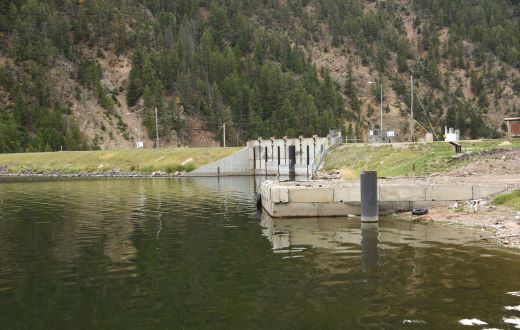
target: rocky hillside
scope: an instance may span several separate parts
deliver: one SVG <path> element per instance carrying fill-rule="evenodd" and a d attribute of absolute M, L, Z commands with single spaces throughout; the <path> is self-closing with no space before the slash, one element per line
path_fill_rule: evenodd
<path fill-rule="evenodd" d="M 401 140 L 409 140 L 410 76 L 414 75 L 414 109 L 418 137 L 428 130 L 440 138 L 444 125 L 458 127 L 467 138 L 496 137 L 504 135 L 503 116 L 520 115 L 520 8 L 517 1 L 489 0 L 477 2 L 469 0 L 396 0 L 374 1 L 346 0 L 297 0 L 262 2 L 187 0 L 176 1 L 92 0 L 37 1 L 33 0 L 0 1 L 0 152 L 67 150 L 132 147 L 139 138 L 139 131 L 146 147 L 153 147 L 156 132 L 155 108 L 158 114 L 158 128 L 161 146 L 216 146 L 222 139 L 222 125 L 226 123 L 226 140 L 233 145 L 258 136 L 326 134 L 329 128 L 341 128 L 347 136 L 363 136 L 369 128 L 379 128 L 379 85 L 383 85 L 384 127 L 397 131 Z"/>

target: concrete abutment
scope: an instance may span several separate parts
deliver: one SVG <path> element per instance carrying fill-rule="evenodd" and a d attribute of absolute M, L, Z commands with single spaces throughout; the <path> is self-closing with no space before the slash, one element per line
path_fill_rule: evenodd
<path fill-rule="evenodd" d="M 361 197 L 359 184 L 342 181 L 316 181 L 280 182 L 267 180 L 262 183 L 261 188 L 262 204 L 267 213 L 273 217 L 287 218 L 292 217 L 321 217 L 346 216 L 350 214 L 361 215 Z M 384 213 L 400 210 L 409 210 L 413 208 L 427 208 L 439 205 L 450 205 L 457 201 L 464 201 L 485 198 L 493 195 L 510 191 L 514 187 L 506 184 L 465 184 L 461 185 L 445 184 L 416 184 L 412 185 L 379 183 L 377 196 L 379 207 L 379 212 Z"/>

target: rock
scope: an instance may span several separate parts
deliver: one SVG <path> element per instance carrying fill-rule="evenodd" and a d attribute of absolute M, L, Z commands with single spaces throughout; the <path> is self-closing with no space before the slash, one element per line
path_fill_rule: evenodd
<path fill-rule="evenodd" d="M 154 177 L 162 177 L 166 175 L 166 173 L 162 171 L 156 171 L 152 173 L 151 176 Z"/>
<path fill-rule="evenodd" d="M 454 204 L 448 207 L 448 208 L 453 209 L 457 209 L 459 206 L 457 202 L 454 203 Z"/>

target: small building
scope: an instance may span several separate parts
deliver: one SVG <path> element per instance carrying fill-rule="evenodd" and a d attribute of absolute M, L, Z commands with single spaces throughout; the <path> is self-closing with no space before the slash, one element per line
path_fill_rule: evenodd
<path fill-rule="evenodd" d="M 460 139 L 460 130 L 452 128 L 453 127 L 447 128 L 449 127 L 445 127 L 445 142 L 458 142 Z"/>
<path fill-rule="evenodd" d="M 520 137 L 520 117 L 513 117 L 509 118 L 504 119 L 507 125 L 508 133 L 508 139 L 512 140 L 511 139 L 516 137 Z"/>

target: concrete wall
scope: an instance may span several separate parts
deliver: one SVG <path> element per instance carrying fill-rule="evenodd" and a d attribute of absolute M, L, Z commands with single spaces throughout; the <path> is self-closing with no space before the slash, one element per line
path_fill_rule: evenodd
<path fill-rule="evenodd" d="M 329 137 L 317 137 L 315 138 L 301 138 L 281 139 L 253 140 L 248 142 L 246 147 L 237 153 L 207 165 L 201 167 L 186 175 L 187 176 L 214 176 L 218 175 L 220 169 L 220 175 L 252 175 L 256 173 L 258 175 L 275 175 L 279 174 L 284 176 L 289 174 L 288 148 L 292 145 L 296 146 L 296 164 L 295 171 L 297 176 L 312 176 L 323 155 L 330 147 Z M 337 137 L 330 138 L 334 141 L 341 141 L 341 136 Z M 278 156 L 278 150 L 280 150 L 280 156 Z"/>
<path fill-rule="evenodd" d="M 271 181 L 264 181 L 261 186 L 262 204 L 266 211 L 273 217 L 312 217 L 335 216 L 345 216 L 349 214 L 360 214 L 360 187 L 343 183 L 312 182 L 290 183 L 282 183 Z M 383 212 L 433 206 L 440 204 L 450 204 L 456 201 L 463 201 L 483 198 L 510 190 L 509 185 L 483 185 L 479 184 L 454 186 L 449 184 L 443 185 L 379 185 L 378 190 L 379 210 Z"/>
<path fill-rule="evenodd" d="M 252 174 L 249 165 L 249 152 L 248 148 L 244 148 L 238 152 L 229 156 L 216 161 L 212 163 L 201 167 L 191 172 L 186 174 L 186 176 L 216 176 L 219 174 L 223 176 L 240 175 L 248 175 Z"/>
<path fill-rule="evenodd" d="M 301 176 L 306 176 L 308 171 L 311 176 L 315 166 L 321 159 L 321 155 L 330 147 L 329 138 L 317 137 L 316 139 L 310 138 L 304 138 L 300 141 L 298 138 L 265 140 L 253 140 L 248 142 L 250 168 L 256 170 L 256 174 L 260 175 L 264 175 L 267 169 L 267 175 L 277 175 L 279 170 L 280 175 L 288 175 L 289 169 L 288 170 L 289 159 L 288 161 L 289 146 L 294 145 L 296 150 L 296 175 Z M 278 147 L 280 150 L 280 159 L 278 159 Z M 309 159 L 309 166 L 307 166 L 307 156 Z M 307 146 L 309 150 L 307 154 Z M 280 166 L 277 165 L 280 161 Z"/>

